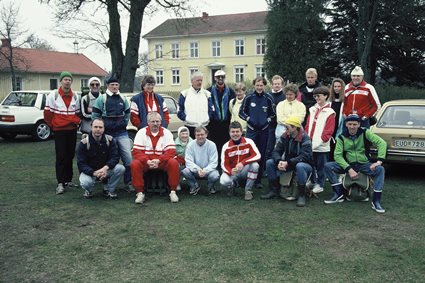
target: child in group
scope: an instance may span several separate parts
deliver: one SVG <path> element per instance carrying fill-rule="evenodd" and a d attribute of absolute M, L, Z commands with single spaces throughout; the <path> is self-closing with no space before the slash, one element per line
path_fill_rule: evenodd
<path fill-rule="evenodd" d="M 306 114 L 306 109 L 303 103 L 297 100 L 296 98 L 298 91 L 298 86 L 295 84 L 289 84 L 284 87 L 284 92 L 286 96 L 285 100 L 278 103 L 276 107 L 277 123 L 275 134 L 277 142 L 282 135 L 282 134 L 286 132 L 286 127 L 284 124 L 287 119 L 292 116 L 300 117 L 301 122 L 303 122 Z"/>
<path fill-rule="evenodd" d="M 244 83 L 240 82 L 238 83 L 237 83 L 235 87 L 236 97 L 230 100 L 229 105 L 229 110 L 231 114 L 231 122 L 239 122 L 242 126 L 243 131 L 243 135 L 245 135 L 246 131 L 246 121 L 240 118 L 239 115 L 240 108 L 245 97 L 246 93 L 246 87 Z"/>
<path fill-rule="evenodd" d="M 182 126 L 178 128 L 178 134 L 176 140 L 175 138 L 176 150 L 176 158 L 179 164 L 179 172 L 181 172 L 185 167 L 185 152 L 187 144 L 191 141 L 192 141 L 192 139 L 189 135 L 189 130 L 186 126 Z M 177 187 L 177 190 L 181 190 L 181 188 L 180 183 Z"/>

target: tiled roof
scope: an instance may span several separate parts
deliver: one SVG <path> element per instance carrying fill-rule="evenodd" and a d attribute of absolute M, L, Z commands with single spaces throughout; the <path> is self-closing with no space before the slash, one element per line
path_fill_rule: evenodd
<path fill-rule="evenodd" d="M 73 74 L 85 75 L 106 76 L 107 72 L 101 68 L 83 54 L 51 51 L 37 49 L 15 48 L 13 49 L 14 55 L 14 64 L 19 70 L 23 70 L 28 72 L 43 73 L 59 73 L 65 70 L 70 72 Z M 0 70 L 8 70 L 9 68 L 8 63 L 0 53 Z M 5 49 L 7 47 L 2 47 L 2 52 L 6 52 Z"/>
<path fill-rule="evenodd" d="M 266 21 L 267 11 L 262 11 L 260 12 L 256 12 L 224 15 L 210 16 L 206 14 L 202 17 L 189 18 L 173 19 L 166 20 L 166 21 L 148 33 L 144 35 L 145 39 L 160 37 L 188 36 L 195 35 L 207 35 L 231 33 L 236 33 L 258 31 L 267 31 Z"/>

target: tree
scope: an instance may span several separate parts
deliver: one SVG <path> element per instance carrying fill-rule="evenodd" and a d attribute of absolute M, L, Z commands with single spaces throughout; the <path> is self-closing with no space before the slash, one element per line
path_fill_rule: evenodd
<path fill-rule="evenodd" d="M 326 37 L 326 33 L 324 27 L 324 21 L 321 17 L 325 11 L 324 6 L 325 0 L 296 0 L 292 1 L 288 0 L 267 0 L 270 9 L 267 19 L 268 28 L 266 37 L 267 45 L 267 49 L 264 60 L 267 73 L 271 75 L 278 74 L 292 81 L 303 81 L 305 78 L 305 72 L 307 68 L 314 67 L 320 71 L 323 66 L 324 61 L 323 56 L 325 48 L 323 41 Z"/>
<path fill-rule="evenodd" d="M 33 34 L 30 34 L 25 41 L 25 46 L 26 44 L 29 48 L 36 49 L 40 49 L 44 50 L 53 51 L 55 50 L 53 46 L 51 45 L 45 40 Z"/>
<path fill-rule="evenodd" d="M 79 18 L 79 21 L 84 21 L 93 26 L 100 34 L 97 38 L 86 32 L 82 33 L 74 30 L 67 33 L 72 36 L 83 36 L 83 40 L 97 43 L 109 49 L 111 57 L 112 67 L 112 74 L 120 79 L 121 90 L 124 92 L 132 92 L 136 70 L 139 68 L 139 53 L 140 39 L 142 24 L 145 11 L 151 13 L 156 10 L 147 6 L 152 2 L 166 9 L 171 9 L 177 13 L 182 10 L 186 10 L 189 0 L 88 0 L 39 0 L 42 2 L 55 2 L 55 6 L 57 10 L 56 16 L 59 23 L 68 21 L 72 19 L 77 15 L 83 13 L 85 5 L 97 5 L 97 12 L 106 10 L 108 17 L 101 16 L 102 22 L 96 20 L 96 16 L 93 14 L 86 18 Z M 123 41 L 121 31 L 121 17 L 129 16 L 128 28 L 126 38 L 125 47 L 123 47 Z M 106 35 L 103 28 L 107 28 L 108 31 Z"/>

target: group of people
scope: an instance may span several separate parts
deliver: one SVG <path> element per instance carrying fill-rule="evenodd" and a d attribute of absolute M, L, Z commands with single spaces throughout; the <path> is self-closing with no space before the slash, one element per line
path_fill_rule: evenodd
<path fill-rule="evenodd" d="M 113 77 L 108 80 L 106 94 L 99 93 L 100 80 L 94 77 L 89 80 L 90 92 L 79 101 L 71 90 L 72 76 L 69 72 L 60 73 L 60 88 L 49 94 L 45 110 L 46 121 L 55 133 L 57 193 L 61 194 L 71 184 L 73 152 L 68 149 L 75 148 L 77 128 L 82 118 L 80 130 L 86 129 L 87 133 L 78 146 L 77 153 L 80 181 L 85 197 L 91 197 L 95 182 L 103 182 L 105 196 L 116 198 L 115 189 L 122 174 L 127 189 L 136 191 L 136 204 L 145 202 L 144 174 L 151 170 L 162 170 L 167 172 L 171 203 L 180 201 L 177 195 L 182 180 L 187 183 L 191 195 L 196 195 L 200 191 L 199 178 L 207 181 L 207 192 L 213 195 L 216 191 L 215 185 L 218 179 L 229 195 L 233 195 L 238 185 L 245 188 L 244 200 L 253 200 L 253 187 L 262 188 L 261 181 L 263 173 L 267 174 L 269 191 L 261 196 L 262 200 L 280 196 L 279 176 L 289 172 L 294 173 L 297 186 L 297 206 L 306 206 L 306 188 L 312 183 L 312 193 L 317 194 L 323 191 L 325 180 L 329 180 L 333 189 L 333 195 L 325 204 L 339 203 L 348 198 L 337 175 L 345 173 L 353 180 L 364 174 L 373 178 L 372 208 L 378 212 L 385 212 L 380 202 L 384 180 L 384 169 L 382 165 L 386 152 L 386 142 L 369 130 L 370 122 L 380 107 L 379 99 L 373 86 L 364 81 L 362 68 L 356 66 L 351 73 L 352 80 L 346 87 L 343 79 L 334 79 L 330 87 L 322 86 L 317 79 L 317 71 L 313 68 L 306 70 L 306 82 L 299 87 L 291 83 L 285 84 L 284 79 L 277 75 L 272 78 L 272 93 L 265 92 L 267 80 L 260 76 L 253 81 L 254 91 L 247 95 L 244 83 L 237 83 L 234 90 L 225 84 L 225 72 L 221 69 L 214 74 L 215 83 L 208 89 L 203 89 L 203 73 L 195 72 L 191 77 L 191 87 L 181 92 L 178 102 L 178 117 L 184 122 L 175 141 L 167 126 L 170 118 L 164 98 L 154 92 L 155 80 L 152 76 L 145 76 L 142 81 L 142 91 L 131 99 L 130 103 L 119 94 L 119 81 Z M 126 130 L 129 119 L 138 129 L 132 149 Z M 366 141 L 374 144 L 378 151 L 378 159 L 374 163 L 368 159 Z M 119 164 L 120 157 L 123 165 Z"/>

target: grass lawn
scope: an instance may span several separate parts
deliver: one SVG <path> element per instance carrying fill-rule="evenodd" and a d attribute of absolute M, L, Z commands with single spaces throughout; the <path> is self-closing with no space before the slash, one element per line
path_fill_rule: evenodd
<path fill-rule="evenodd" d="M 153 196 L 144 206 L 135 206 L 135 197 L 120 190 L 118 200 L 103 199 L 100 187 L 92 200 L 82 199 L 82 189 L 70 189 L 63 195 L 55 196 L 54 141 L 38 143 L 20 138 L 11 143 L 0 139 L 0 239 L 0 282 L 121 282 L 125 281 L 142 282 L 423 282 L 425 277 L 425 193 L 423 172 L 417 167 L 393 166 L 388 169 L 382 204 L 387 211 L 383 216 L 371 210 L 370 203 L 354 202 L 328 206 L 322 203 L 330 194 L 329 183 L 319 199 L 309 200 L 306 208 L 296 208 L 294 202 L 275 200 L 263 201 L 258 198 L 262 191 L 255 191 L 253 202 L 245 202 L 241 196 L 228 198 L 224 192 L 209 197 L 205 195 L 191 196 L 185 192 L 179 194 L 179 204 L 171 204 L 166 196 Z M 74 183 L 79 180 L 75 166 Z"/>

